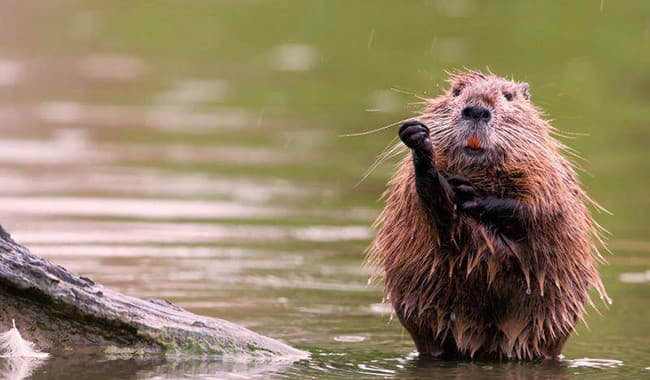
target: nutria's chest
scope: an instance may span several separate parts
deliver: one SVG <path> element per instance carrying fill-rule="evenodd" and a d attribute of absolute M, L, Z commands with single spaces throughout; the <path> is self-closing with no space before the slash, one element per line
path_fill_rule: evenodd
<path fill-rule="evenodd" d="M 529 285 L 517 260 L 508 252 L 501 251 L 497 246 L 492 253 L 487 246 L 469 247 L 461 243 L 456 247 L 447 247 L 431 257 L 427 264 L 405 270 L 394 270 L 389 267 L 386 273 L 388 281 L 393 283 L 402 282 L 404 286 L 395 286 L 390 297 L 395 307 L 399 307 L 409 315 L 409 310 L 417 314 L 432 313 L 440 317 L 461 314 L 463 310 L 470 313 L 477 319 L 496 320 L 499 314 L 508 310 L 517 303 L 525 302 Z M 413 279 L 416 275 L 422 279 L 414 285 Z"/>

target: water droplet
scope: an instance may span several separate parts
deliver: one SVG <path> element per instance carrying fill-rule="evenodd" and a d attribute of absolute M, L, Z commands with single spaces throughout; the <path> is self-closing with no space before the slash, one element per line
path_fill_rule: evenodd
<path fill-rule="evenodd" d="M 605 295 L 600 295 L 600 297 L 599 298 L 605 302 L 610 305 L 613 303 L 613 300 L 609 297 Z"/>
<path fill-rule="evenodd" d="M 526 293 L 527 295 L 531 295 L 532 292 L 530 288 L 527 288 Z"/>
<path fill-rule="evenodd" d="M 456 316 L 455 313 L 452 312 L 450 315 L 450 319 L 451 321 L 455 321 L 456 320 Z"/>

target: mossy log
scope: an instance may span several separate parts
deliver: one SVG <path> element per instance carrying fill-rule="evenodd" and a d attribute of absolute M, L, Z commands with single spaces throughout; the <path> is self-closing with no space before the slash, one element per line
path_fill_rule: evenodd
<path fill-rule="evenodd" d="M 26 248 L 15 242 L 5 230 L 0 227 L 0 330 L 9 330 L 13 318 L 24 337 L 34 342 L 39 349 L 51 353 L 102 352 L 112 355 L 174 354 L 222 357 L 235 357 L 239 360 L 258 361 L 272 359 L 306 357 L 305 353 L 276 340 L 258 334 L 228 321 L 196 315 L 163 300 L 143 300 L 108 289 L 88 278 L 76 275 L 46 259 L 33 254 Z"/>

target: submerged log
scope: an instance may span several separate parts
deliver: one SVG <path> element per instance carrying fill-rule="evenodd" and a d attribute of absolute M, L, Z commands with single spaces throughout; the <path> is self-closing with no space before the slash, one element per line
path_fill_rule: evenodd
<path fill-rule="evenodd" d="M 169 354 L 227 357 L 235 357 L 239 360 L 261 361 L 270 359 L 306 357 L 306 353 L 273 339 L 258 334 L 228 321 L 196 315 L 163 300 L 143 300 L 108 289 L 86 277 L 78 276 L 44 258 L 34 255 L 26 248 L 15 242 L 0 225 L 0 330 L 7 331 L 13 318 L 24 337 L 34 342 L 39 349 L 53 354 L 75 352 L 139 355 L 164 353 Z"/>

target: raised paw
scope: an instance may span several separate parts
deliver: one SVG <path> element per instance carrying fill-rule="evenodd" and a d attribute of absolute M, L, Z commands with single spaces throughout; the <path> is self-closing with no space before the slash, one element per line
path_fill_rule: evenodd
<path fill-rule="evenodd" d="M 420 122 L 415 120 L 411 120 L 404 123 L 399 130 L 399 137 L 406 146 L 413 150 L 431 153 L 433 148 L 431 142 L 428 128 Z"/>

